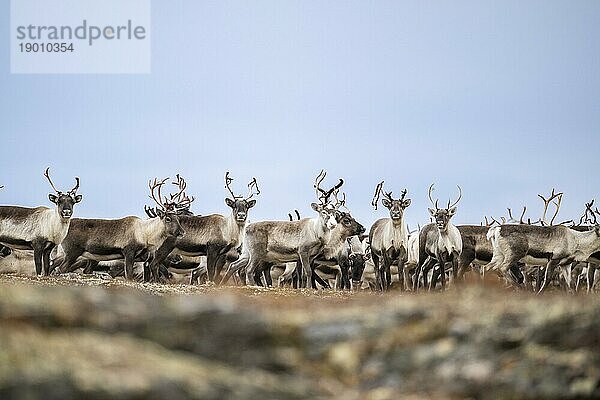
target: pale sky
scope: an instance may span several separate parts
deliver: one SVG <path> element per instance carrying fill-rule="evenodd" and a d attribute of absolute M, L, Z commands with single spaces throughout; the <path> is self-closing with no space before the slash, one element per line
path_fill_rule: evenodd
<path fill-rule="evenodd" d="M 343 176 L 349 205 L 355 217 L 366 226 L 388 214 L 383 207 L 373 212 L 370 203 L 376 183 L 385 178 L 387 189 L 398 193 L 406 186 L 413 201 L 405 216 L 412 227 L 428 221 L 427 187 L 434 181 L 442 203 L 455 196 L 458 183 L 464 192 L 454 223 L 479 223 L 485 215 L 505 215 L 505 208 L 529 205 L 532 217 L 538 218 L 541 203 L 536 195 L 554 187 L 565 192 L 560 220 L 580 216 L 585 201 L 598 196 L 600 132 L 600 1 L 280 1 L 153 1 L 152 6 L 152 74 L 142 75 L 10 75 L 9 39 L 0 40 L 0 186 L 0 203 L 29 206 L 48 205 L 49 186 L 42 175 L 48 165 L 57 186 L 71 188 L 75 174 L 80 177 L 83 202 L 74 209 L 78 217 L 117 217 L 143 214 L 148 178 L 185 175 L 189 192 L 197 198 L 191 209 L 201 214 L 230 212 L 224 203 L 223 174 L 229 169 L 239 191 L 255 175 L 263 191 L 250 215 L 251 220 L 287 219 L 287 213 L 298 207 L 303 216 L 314 216 L 309 204 L 314 201 L 313 180 L 321 168 L 328 170 L 330 183 Z M 9 36 L 9 0 L 0 0 L 0 37 Z"/>

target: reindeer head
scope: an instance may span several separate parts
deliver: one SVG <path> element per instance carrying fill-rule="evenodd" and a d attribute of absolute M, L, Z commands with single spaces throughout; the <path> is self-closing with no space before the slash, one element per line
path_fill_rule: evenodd
<path fill-rule="evenodd" d="M 436 209 L 430 208 L 428 209 L 431 215 L 434 219 L 437 227 L 440 232 L 444 232 L 446 231 L 451 218 L 453 217 L 456 212 L 456 206 L 461 199 L 462 195 L 462 189 L 458 185 L 459 193 L 458 199 L 454 203 L 450 204 L 450 200 L 448 201 L 447 208 L 440 209 L 438 206 L 438 201 L 436 198 L 435 203 L 431 196 L 434 189 L 434 184 L 432 184 L 429 189 L 428 194 L 429 200 Z"/>
<path fill-rule="evenodd" d="M 350 237 L 363 234 L 366 230 L 364 226 L 363 226 L 354 219 L 350 213 L 350 210 L 346 206 L 346 197 L 345 193 L 342 193 L 342 199 L 338 197 L 340 185 L 333 192 L 335 201 L 332 205 L 333 212 L 338 226 L 343 230 L 343 235 L 346 237 Z M 343 208 L 347 211 L 340 211 L 340 208 Z"/>
<path fill-rule="evenodd" d="M 255 206 L 257 200 L 251 200 L 255 193 L 260 195 L 260 190 L 258 186 L 256 178 L 253 178 L 248 185 L 249 193 L 247 197 L 239 196 L 235 195 L 230 186 L 233 180 L 234 179 L 229 177 L 229 172 L 226 172 L 225 179 L 225 187 L 231 194 L 232 198 L 226 198 L 225 202 L 232 210 L 233 216 L 238 223 L 245 223 L 246 221 L 249 209 Z"/>
<path fill-rule="evenodd" d="M 390 218 L 395 222 L 401 222 L 403 215 L 405 209 L 411 205 L 411 199 L 405 199 L 407 193 L 407 189 L 404 189 L 401 193 L 401 197 L 398 199 L 394 199 L 392 196 L 392 192 L 387 192 L 383 191 L 384 181 L 381 181 L 376 187 L 374 197 L 371 204 L 376 211 L 380 194 L 383 193 L 382 204 L 389 210 L 390 214 Z"/>
<path fill-rule="evenodd" d="M 76 193 L 79 187 L 79 178 L 77 177 L 75 178 L 76 182 L 75 186 L 70 190 L 68 192 L 64 193 L 58 190 L 53 183 L 49 175 L 49 166 L 45 171 L 44 176 L 46 177 L 55 193 L 55 194 L 50 193 L 48 196 L 50 201 L 57 205 L 57 211 L 61 218 L 66 220 L 72 217 L 73 212 L 73 208 L 74 204 L 79 203 L 82 199 L 82 195 L 77 195 Z"/>
<path fill-rule="evenodd" d="M 180 223 L 177 211 L 177 207 L 172 205 L 166 197 L 163 198 L 161 194 L 161 188 L 169 178 L 168 177 L 160 181 L 155 178 L 154 181 L 149 181 L 150 197 L 154 200 L 158 207 L 154 208 L 154 212 L 159 219 L 164 223 L 165 230 L 169 236 L 173 236 L 179 238 L 183 237 L 186 233 Z M 181 189 L 177 195 L 176 193 L 177 198 L 184 198 L 191 202 L 194 199 L 189 200 Z M 174 196 L 172 194 L 171 199 L 173 200 Z"/>

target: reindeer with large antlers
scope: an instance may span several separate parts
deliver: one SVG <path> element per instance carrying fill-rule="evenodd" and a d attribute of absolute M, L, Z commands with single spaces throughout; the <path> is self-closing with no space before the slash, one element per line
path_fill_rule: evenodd
<path fill-rule="evenodd" d="M 538 279 L 538 292 L 543 292 L 551 278 L 556 267 L 562 268 L 570 265 L 575 262 L 591 262 L 600 251 L 600 226 L 597 221 L 595 212 L 591 208 L 593 203 L 586 203 L 586 212 L 580 221 L 590 223 L 584 226 L 567 226 L 563 223 L 554 225 L 562 200 L 562 193 L 555 193 L 554 188 L 549 198 L 538 195 L 544 201 L 544 211 L 539 222 L 541 226 L 527 224 L 509 225 L 503 225 L 491 228 L 487 235 L 492 244 L 493 250 L 493 257 L 487 269 L 501 272 L 509 282 L 516 283 L 514 278 L 507 270 L 518 263 L 525 263 L 538 269 L 545 268 L 544 279 Z M 546 217 L 548 206 L 552 203 L 557 208 L 549 222 Z"/>
<path fill-rule="evenodd" d="M 155 210 L 157 217 L 144 220 L 138 217 L 134 216 L 111 220 L 101 219 L 73 219 L 69 231 L 62 244 L 64 255 L 54 261 L 53 268 L 57 268 L 60 273 L 71 272 L 80 266 L 82 260 L 89 260 L 93 262 L 108 261 L 124 259 L 125 263 L 125 279 L 133 279 L 133 267 L 134 261 L 147 261 L 152 259 L 155 251 L 159 248 L 168 237 L 183 237 L 185 232 L 180 223 L 177 213 L 167 207 L 167 197 L 162 197 L 161 190 L 168 178 L 161 180 L 155 179 L 149 182 L 150 196 L 158 206 Z M 178 193 L 179 198 L 183 198 L 184 194 Z"/>
<path fill-rule="evenodd" d="M 408 234 L 406 225 L 403 218 L 405 209 L 410 206 L 411 200 L 406 198 L 407 193 L 407 189 L 402 190 L 400 198 L 396 199 L 392 198 L 392 192 L 386 192 L 383 190 L 384 180 L 377 185 L 371 205 L 377 210 L 380 195 L 383 193 L 382 203 L 389 211 L 390 217 L 377 220 L 372 226 L 369 233 L 369 239 L 371 250 L 371 255 L 374 265 L 377 284 L 381 290 L 386 290 L 390 287 L 392 282 L 390 268 L 395 261 L 398 266 L 398 277 L 401 290 L 405 290 L 409 282 L 408 274 L 404 267 L 408 257 Z"/>
<path fill-rule="evenodd" d="M 429 211 L 435 222 L 429 224 L 423 227 L 420 233 L 419 240 L 419 266 L 415 275 L 415 289 L 419 284 L 419 276 L 422 275 L 425 288 L 427 287 L 428 275 L 429 270 L 438 264 L 439 268 L 434 270 L 431 283 L 431 287 L 435 287 L 438 276 L 441 278 L 442 289 L 445 289 L 445 273 L 447 264 L 452 264 L 452 276 L 453 280 L 457 276 L 458 262 L 459 257 L 462 252 L 462 239 L 461 234 L 457 227 L 451 223 L 451 219 L 455 214 L 457 209 L 456 207 L 462 197 L 462 190 L 458 185 L 459 195 L 456 201 L 451 204 L 449 200 L 446 208 L 439 208 L 437 198 L 434 202 L 432 198 L 432 193 L 434 189 L 434 183 L 429 188 L 428 195 L 430 202 L 436 208 L 429 208 Z"/>
<path fill-rule="evenodd" d="M 225 177 L 225 187 L 232 198 L 225 198 L 225 202 L 231 209 L 231 213 L 228 217 L 218 214 L 202 216 L 190 215 L 180 215 L 180 221 L 186 232 L 186 236 L 182 238 L 173 238 L 165 241 L 156 253 L 156 257 L 150 264 L 150 270 L 157 271 L 160 263 L 171 253 L 192 257 L 207 256 L 207 266 L 208 280 L 212 282 L 217 281 L 223 267 L 229 257 L 236 253 L 242 242 L 246 226 L 249 209 L 255 206 L 256 201 L 253 197 L 260 194 L 257 179 L 253 178 L 248 185 L 248 196 L 235 195 L 231 187 L 233 180 L 227 171 Z M 191 281 L 195 281 L 198 277 L 193 274 Z"/>
<path fill-rule="evenodd" d="M 76 194 L 79 187 L 79 178 L 75 177 L 76 183 L 72 189 L 66 192 L 59 191 L 51 180 L 48 167 L 44 174 L 55 193 L 48 195 L 50 201 L 56 205 L 55 210 L 45 207 L 29 208 L 13 206 L 0 206 L 0 244 L 12 249 L 27 250 L 33 250 L 35 267 L 37 275 L 48 275 L 50 271 L 50 254 L 53 248 L 63 241 L 69 229 L 74 205 L 80 202 L 83 196 Z"/>
<path fill-rule="evenodd" d="M 318 276 L 315 272 L 316 268 L 335 274 L 336 285 L 336 289 L 351 289 L 350 274 L 354 277 L 358 276 L 359 281 L 362 274 L 362 265 L 355 265 L 354 268 L 361 268 L 360 273 L 350 270 L 353 259 L 351 244 L 353 238 L 357 239 L 360 245 L 359 235 L 365 233 L 365 228 L 353 218 L 349 210 L 346 206 L 346 197 L 344 192 L 342 198 L 338 198 L 339 187 L 334 187 L 333 194 L 335 198 L 335 204 L 333 204 L 334 216 L 336 220 L 336 226 L 332 229 L 328 239 L 322 249 L 313 262 L 312 269 L 312 278 L 317 280 Z M 340 211 L 342 207 L 347 211 Z M 312 282 L 314 287 L 316 282 Z M 330 286 L 326 283 L 325 287 Z"/>
<path fill-rule="evenodd" d="M 325 244 L 329 242 L 332 230 L 337 224 L 336 211 L 331 202 L 331 196 L 344 184 L 342 179 L 328 191 L 319 187 L 327 174 L 322 170 L 316 180 L 314 185 L 319 203 L 311 203 L 312 209 L 318 213 L 318 217 L 301 219 L 297 221 L 263 221 L 249 224 L 247 228 L 240 259 L 231 265 L 224 279 L 224 283 L 236 272 L 245 268 L 247 284 L 256 284 L 255 273 L 271 267 L 271 265 L 288 263 L 299 262 L 303 271 L 302 278 L 303 282 L 302 286 L 313 287 L 312 270 L 312 264 L 315 259 L 323 250 Z M 280 283 L 290 278 L 293 271 L 287 269 L 280 278 Z"/>

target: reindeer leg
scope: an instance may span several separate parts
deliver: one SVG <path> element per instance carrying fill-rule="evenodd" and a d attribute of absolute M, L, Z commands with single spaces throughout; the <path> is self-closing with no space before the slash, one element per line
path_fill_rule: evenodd
<path fill-rule="evenodd" d="M 324 289 L 331 289 L 331 287 L 329 283 L 321 278 L 318 274 L 313 271 L 313 274 L 315 286 L 313 287 L 317 288 L 316 283 L 318 283 Z"/>
<path fill-rule="evenodd" d="M 435 263 L 437 261 L 429 255 L 426 260 L 423 263 L 420 268 L 419 274 L 422 274 L 423 286 L 424 289 L 428 290 L 428 275 L 429 271 Z M 419 279 L 418 279 L 417 284 L 418 286 L 419 280 Z"/>
<path fill-rule="evenodd" d="M 294 270 L 292 273 L 292 288 L 297 289 L 299 286 L 298 272 L 295 267 L 296 263 L 294 263 Z M 286 267 L 287 269 L 287 266 Z"/>
<path fill-rule="evenodd" d="M 273 284 L 271 274 L 271 265 L 268 265 L 263 271 L 263 275 L 265 282 L 265 286 L 268 287 L 273 287 Z"/>
<path fill-rule="evenodd" d="M 217 258 L 215 264 L 215 283 L 220 284 L 220 283 L 222 279 L 222 275 L 223 268 L 226 262 L 226 253 L 220 252 L 220 254 Z"/>
<path fill-rule="evenodd" d="M 55 244 L 51 242 L 47 242 L 43 251 L 42 258 L 43 271 L 45 276 L 49 276 L 51 271 L 50 260 L 50 255 L 53 249 L 56 245 Z"/>
<path fill-rule="evenodd" d="M 290 276 L 291 277 L 297 281 L 297 273 L 295 278 L 293 278 L 293 276 L 296 270 L 296 263 L 289 262 L 285 264 L 285 269 L 281 276 L 279 277 L 278 284 L 279 287 L 283 287 L 284 283 L 289 280 Z"/>
<path fill-rule="evenodd" d="M 458 279 L 458 262 L 460 255 L 458 252 L 453 252 L 451 263 L 452 269 L 452 281 L 453 285 L 455 285 Z"/>
<path fill-rule="evenodd" d="M 544 291 L 547 286 L 549 281 L 552 277 L 553 271 L 554 273 L 554 268 L 559 262 L 558 260 L 550 259 L 547 265 L 546 264 L 546 269 L 543 282 L 538 292 L 538 294 L 540 294 Z"/>
<path fill-rule="evenodd" d="M 44 242 L 39 240 L 37 241 L 32 242 L 33 252 L 34 250 L 34 260 L 36 272 L 37 276 L 42 276 L 44 271 L 43 270 L 43 260 L 44 246 Z"/>
<path fill-rule="evenodd" d="M 248 265 L 250 260 L 250 257 L 248 253 L 242 253 L 242 255 L 235 261 L 229 264 L 228 268 L 225 275 L 221 280 L 219 284 L 222 285 L 226 284 L 229 280 L 236 272 L 240 271 Z"/>
<path fill-rule="evenodd" d="M 246 284 L 249 286 L 257 286 L 257 283 L 255 279 L 255 274 L 258 269 L 260 266 L 258 260 L 251 258 L 249 263 L 246 269 Z"/>
<path fill-rule="evenodd" d="M 215 245 L 207 245 L 207 271 L 208 277 L 207 277 L 209 282 L 214 282 L 216 273 L 216 265 L 218 257 L 218 252 Z"/>
<path fill-rule="evenodd" d="M 391 270 L 390 272 L 391 264 L 391 260 L 387 249 L 382 251 L 383 264 L 380 273 L 384 292 L 385 291 L 389 290 L 391 286 Z"/>
<path fill-rule="evenodd" d="M 408 280 L 407 269 L 405 264 L 407 260 L 407 252 L 404 246 L 401 246 L 397 259 L 398 269 L 398 277 L 400 289 L 402 291 L 406 291 L 408 288 Z"/>
<path fill-rule="evenodd" d="M 587 265 L 587 272 L 586 276 L 587 280 L 587 294 L 588 292 L 589 294 L 592 289 L 594 284 L 594 280 L 595 268 L 594 264 L 588 262 Z"/>
<path fill-rule="evenodd" d="M 442 291 L 445 291 L 446 287 L 446 278 L 445 269 L 448 259 L 448 258 L 438 255 L 439 264 L 440 270 L 439 276 L 441 277 L 441 281 Z"/>
<path fill-rule="evenodd" d="M 384 290 L 383 287 L 383 282 L 380 271 L 379 266 L 380 260 L 378 255 L 372 250 L 371 256 L 373 261 L 374 266 L 374 270 L 376 283 L 378 290 Z"/>
<path fill-rule="evenodd" d="M 306 287 L 310 289 L 314 289 L 311 262 L 310 257 L 308 251 L 300 251 L 300 260 L 304 274 L 304 279 L 303 279 L 306 283 Z"/>
<path fill-rule="evenodd" d="M 125 279 L 128 280 L 133 280 L 134 276 L 133 275 L 133 271 L 134 257 L 130 255 L 126 255 L 125 258 L 125 264 L 124 271 Z"/>

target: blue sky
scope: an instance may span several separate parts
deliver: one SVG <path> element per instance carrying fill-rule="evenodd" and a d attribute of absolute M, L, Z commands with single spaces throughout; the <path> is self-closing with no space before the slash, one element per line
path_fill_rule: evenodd
<path fill-rule="evenodd" d="M 600 121 L 600 1 L 458 1 L 446 2 L 412 1 L 152 1 L 152 74 L 142 75 L 10 75 L 9 44 L 9 0 L 0 0 L 0 85 L 0 185 L 0 204 L 48 205 L 44 167 L 51 166 L 55 183 L 64 188 L 72 186 L 74 174 L 80 176 L 83 200 L 74 213 L 84 217 L 114 217 L 143 214 L 149 177 L 184 174 L 191 194 L 197 197 L 192 210 L 203 214 L 229 211 L 224 202 L 223 174 L 229 169 L 239 190 L 255 175 L 263 191 L 250 215 L 252 220 L 287 218 L 287 213 L 297 207 L 304 216 L 311 215 L 312 181 L 322 167 L 329 172 L 330 181 L 344 177 L 348 203 L 355 217 L 366 225 L 387 214 L 382 207 L 376 212 L 369 206 L 375 185 L 382 179 L 396 194 L 405 186 L 414 202 L 405 214 L 410 225 L 427 222 L 427 187 L 435 181 L 441 201 L 456 195 L 456 184 L 461 184 L 464 194 L 455 223 L 479 223 L 485 214 L 503 215 L 507 206 L 519 208 L 526 203 L 537 219 L 541 206 L 535 194 L 549 191 L 553 186 L 565 192 L 561 219 L 580 216 L 585 201 L 598 196 Z"/>

